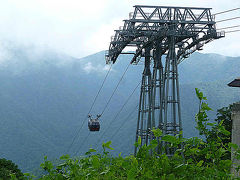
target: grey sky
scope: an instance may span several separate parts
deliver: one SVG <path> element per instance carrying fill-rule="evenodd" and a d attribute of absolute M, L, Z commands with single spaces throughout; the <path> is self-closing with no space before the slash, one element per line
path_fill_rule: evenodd
<path fill-rule="evenodd" d="M 8 41 L 15 42 L 20 45 L 32 45 L 50 48 L 77 57 L 82 57 L 108 48 L 110 38 L 113 34 L 115 29 L 122 25 L 122 20 L 128 18 L 129 12 L 133 11 L 133 5 L 138 4 L 156 5 L 212 7 L 213 13 L 233 8 L 240 7 L 240 0 L 137 0 L 52 0 L 1 0 L 0 13 L 0 45 Z M 213 42 L 205 47 L 203 52 L 218 53 L 233 56 L 240 56 L 239 46 L 240 32 L 228 34 L 224 39 Z M 236 11 L 216 18 L 221 19 L 236 16 L 240 16 L 240 11 Z M 240 19 L 231 22 L 219 24 L 219 27 L 225 27 L 233 24 L 240 25 Z"/>

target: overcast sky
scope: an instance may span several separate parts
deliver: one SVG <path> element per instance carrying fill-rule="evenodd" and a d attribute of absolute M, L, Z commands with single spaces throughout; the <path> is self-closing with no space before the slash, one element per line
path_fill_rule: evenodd
<path fill-rule="evenodd" d="M 19 45 L 36 46 L 50 48 L 70 55 L 76 57 L 82 57 L 99 51 L 108 49 L 110 38 L 114 34 L 114 30 L 123 24 L 122 20 L 128 18 L 128 14 L 133 11 L 133 5 L 142 5 L 187 6 L 209 7 L 213 8 L 213 13 L 235 8 L 240 6 L 240 0 L 137 0 L 53 0 L 1 0 L 0 13 L 0 44 L 7 42 L 15 42 Z M 208 53 L 218 53 L 231 56 L 240 56 L 240 32 L 227 34 L 225 39 L 217 40 L 205 46 L 203 52 Z M 240 16 L 240 10 L 226 14 L 217 16 L 218 20 L 230 17 Z M 231 25 L 240 25 L 240 19 L 225 23 L 219 23 L 218 27 L 225 27 Z"/>

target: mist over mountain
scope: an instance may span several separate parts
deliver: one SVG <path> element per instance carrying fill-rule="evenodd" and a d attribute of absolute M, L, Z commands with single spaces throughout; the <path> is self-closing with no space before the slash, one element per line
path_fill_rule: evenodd
<path fill-rule="evenodd" d="M 71 155 L 82 154 L 87 151 L 89 147 L 100 149 L 102 141 L 113 141 L 114 154 L 121 152 L 125 155 L 133 152 L 133 145 L 135 137 L 137 114 L 136 106 L 138 103 L 140 89 L 137 90 L 128 103 L 116 119 L 112 121 L 133 90 L 141 80 L 143 66 L 139 65 L 131 65 L 109 105 L 101 118 L 101 128 L 100 132 L 93 133 L 88 131 L 86 116 L 97 92 L 108 70 L 109 66 L 105 65 L 104 51 L 80 59 L 74 58 L 54 51 L 28 47 L 9 46 L 6 50 L 6 56 L 1 57 L 0 62 L 0 144 L 0 152 L 1 158 L 10 159 L 17 163 L 24 172 L 30 171 L 39 166 L 45 154 L 52 159 L 67 153 Z M 198 102 L 195 96 L 195 87 L 201 89 L 207 97 L 209 105 L 215 110 L 234 102 L 239 101 L 239 89 L 227 87 L 227 83 L 239 76 L 240 62 L 240 57 L 228 57 L 215 54 L 207 54 L 195 53 L 179 65 L 179 70 L 182 116 L 184 133 L 184 137 L 197 136 L 197 131 L 194 129 L 195 123 L 194 117 L 198 109 Z M 131 59 L 131 55 L 121 55 L 117 61 L 113 66 L 108 78 L 92 111 L 91 114 L 95 115 L 101 113 L 124 71 Z M 75 142 L 71 145 L 73 139 L 80 128 L 80 130 Z M 214 118 L 216 111 L 210 113 L 210 117 Z M 70 146 L 70 151 L 67 151 Z M 83 122 L 83 128 L 81 128 Z"/>

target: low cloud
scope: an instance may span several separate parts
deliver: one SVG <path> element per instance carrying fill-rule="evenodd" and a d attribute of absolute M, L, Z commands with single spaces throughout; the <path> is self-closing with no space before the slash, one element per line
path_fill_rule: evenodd
<path fill-rule="evenodd" d="M 139 4 L 139 0 L 123 0 L 118 2 L 116 7 L 116 1 L 112 0 L 95 0 L 85 1 L 67 0 L 69 1 L 47 0 L 36 1 L 28 0 L 13 0 L 9 1 L 2 1 L 0 8 L 0 26 L 2 27 L 0 30 L 0 41 L 2 42 L 6 39 L 22 44 L 34 44 L 37 46 L 45 46 L 62 53 L 68 54 L 74 57 L 83 57 L 88 55 L 108 48 L 111 36 L 114 35 L 114 30 L 123 25 L 122 19 L 128 19 L 128 13 L 134 10 L 133 5 Z M 196 1 L 188 0 L 170 0 L 166 2 L 153 0 L 142 0 L 140 4 L 151 5 L 180 6 L 213 7 L 213 12 L 218 12 L 238 7 L 240 7 L 240 1 L 232 0 L 194 0 Z M 209 47 L 207 52 L 214 52 L 222 54 L 228 53 L 228 55 L 240 55 L 237 42 L 230 47 L 228 46 L 223 46 L 225 49 L 221 49 L 222 44 L 230 44 L 226 36 L 222 42 L 218 41 L 218 46 L 213 45 Z M 233 33 L 229 36 L 230 40 L 230 43 L 239 38 L 238 33 Z M 240 11 L 232 13 L 234 14 L 228 14 L 232 17 L 239 16 Z M 225 27 L 225 25 L 220 23 L 221 27 Z M 220 20 L 226 17 L 220 17 Z"/>
<path fill-rule="evenodd" d="M 100 64 L 96 65 L 93 66 L 91 62 L 89 62 L 85 64 L 83 68 L 83 70 L 87 73 L 97 72 L 98 73 L 104 73 L 109 70 L 109 66 L 107 65 L 104 66 Z"/>

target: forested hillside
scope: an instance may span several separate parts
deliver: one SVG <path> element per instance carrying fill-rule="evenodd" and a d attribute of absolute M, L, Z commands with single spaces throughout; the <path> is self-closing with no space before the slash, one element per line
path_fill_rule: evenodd
<path fill-rule="evenodd" d="M 35 48 L 15 47 L 11 47 L 7 49 L 9 55 L 1 58 L 0 69 L 0 145 L 1 143 L 0 154 L 1 158 L 11 159 L 13 162 L 17 163 L 24 172 L 32 170 L 39 165 L 45 155 L 52 159 L 66 153 L 71 155 L 78 154 L 83 154 L 91 145 L 95 148 L 100 147 L 102 142 L 111 140 L 116 153 L 121 151 L 124 155 L 132 153 L 135 136 L 136 122 L 136 106 L 138 102 L 139 89 L 134 95 L 126 106 L 113 123 L 112 121 L 117 113 L 140 80 L 143 66 L 137 65 L 138 66 L 131 65 L 108 107 L 101 118 L 101 131 L 98 133 L 92 133 L 88 135 L 86 116 L 93 100 L 107 72 L 108 68 L 105 64 L 104 55 L 104 51 L 79 59 L 74 58 L 48 50 L 39 51 Z M 239 89 L 229 88 L 226 84 L 235 78 L 239 76 L 240 62 L 240 57 L 226 57 L 215 54 L 205 54 L 195 53 L 188 59 L 183 62 L 179 65 L 183 127 L 185 137 L 196 136 L 194 116 L 197 112 L 198 106 L 194 88 L 197 87 L 202 90 L 208 98 L 209 105 L 215 110 L 222 107 L 239 100 Z M 114 65 L 112 70 L 100 95 L 93 109 L 92 114 L 95 115 L 101 112 L 111 94 L 131 59 L 131 55 L 122 55 Z M 82 122 L 85 122 L 75 142 L 71 147 L 69 153 L 67 150 L 71 143 L 76 131 L 81 127 Z M 211 116 L 214 117 L 215 112 L 211 112 Z M 112 122 L 111 126 L 108 125 Z"/>

